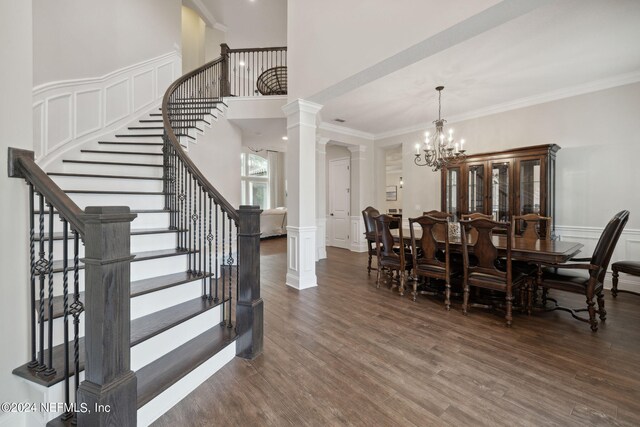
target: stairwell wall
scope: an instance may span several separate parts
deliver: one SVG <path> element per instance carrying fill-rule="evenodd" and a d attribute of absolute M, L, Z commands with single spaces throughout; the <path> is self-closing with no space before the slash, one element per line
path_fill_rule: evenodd
<path fill-rule="evenodd" d="M 33 0 L 33 58 L 34 64 L 33 85 L 36 86 L 53 81 L 100 76 L 120 68 L 179 49 L 181 45 L 181 0 L 114 0 L 110 1 L 90 0 L 77 1 L 73 0 Z"/>
<path fill-rule="evenodd" d="M 28 200 L 27 186 L 23 180 L 8 177 L 5 168 L 0 175 L 0 193 L 2 197 L 2 208 L 0 212 L 0 234 L 3 238 L 0 247 L 0 267 L 3 276 L 0 282 L 0 312 L 1 338 L 4 345 L 0 354 L 0 402 L 28 402 L 27 385 L 11 373 L 13 369 L 29 360 L 29 330 L 28 315 L 29 293 Z M 0 149 L 0 164 L 6 167 L 8 146 L 29 150 L 33 150 L 32 135 L 31 90 L 32 82 L 32 0 L 3 2 L 0 18 L 0 38 L 3 44 L 3 65 L 0 81 L 0 126 L 3 131 Z M 25 414 L 3 413 L 0 417 L 0 426 L 21 426 L 25 424 Z"/>

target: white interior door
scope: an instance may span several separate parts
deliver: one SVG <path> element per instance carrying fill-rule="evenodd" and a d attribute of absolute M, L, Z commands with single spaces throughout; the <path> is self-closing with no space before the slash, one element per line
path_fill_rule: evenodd
<path fill-rule="evenodd" d="M 330 231 L 328 244 L 332 246 L 349 249 L 350 197 L 350 159 L 334 159 L 329 162 L 329 208 L 328 227 Z"/>

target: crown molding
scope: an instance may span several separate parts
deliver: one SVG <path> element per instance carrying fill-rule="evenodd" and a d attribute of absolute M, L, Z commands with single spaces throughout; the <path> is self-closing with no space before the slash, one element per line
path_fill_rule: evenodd
<path fill-rule="evenodd" d="M 282 107 L 282 110 L 287 117 L 288 117 L 298 112 L 311 114 L 315 115 L 321 110 L 323 106 L 319 104 L 302 99 L 298 98 L 288 103 Z"/>
<path fill-rule="evenodd" d="M 213 25 L 213 28 L 225 33 L 228 31 L 228 27 L 227 26 L 217 22 Z"/>
<path fill-rule="evenodd" d="M 572 97 L 595 92 L 629 84 L 640 82 L 640 71 L 635 71 L 587 83 L 515 100 L 486 107 L 450 117 L 447 117 L 447 123 L 450 124 L 523 108 Z M 434 127 L 432 122 L 424 122 L 419 124 L 386 132 L 382 132 L 374 135 L 374 140 L 379 140 L 404 135 L 429 129 Z"/>
<path fill-rule="evenodd" d="M 341 126 L 325 122 L 321 122 L 318 128 L 325 131 L 338 133 L 343 135 L 361 138 L 373 141 L 375 136 L 374 134 L 362 131 L 344 126 Z"/>

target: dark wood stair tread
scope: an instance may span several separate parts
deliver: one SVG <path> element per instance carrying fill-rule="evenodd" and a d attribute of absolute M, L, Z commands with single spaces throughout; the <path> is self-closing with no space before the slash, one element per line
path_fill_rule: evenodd
<path fill-rule="evenodd" d="M 63 163 L 68 163 L 91 164 L 109 165 L 118 166 L 130 166 L 153 167 L 158 167 L 162 168 L 164 165 L 148 164 L 140 163 L 120 162 L 98 161 L 76 160 L 63 160 Z"/>
<path fill-rule="evenodd" d="M 131 343 L 132 347 L 183 322 L 209 310 L 227 301 L 214 302 L 201 298 L 195 299 L 161 310 L 131 321 Z M 53 363 L 56 373 L 48 377 L 38 375 L 25 364 L 13 370 L 13 374 L 34 382 L 45 387 L 49 387 L 64 380 L 64 343 L 53 347 Z M 79 355 L 80 371 L 84 370 L 85 353 L 84 348 L 84 337 L 80 337 L 79 341 L 80 347 Z M 73 359 L 73 341 L 70 336 L 70 358 Z M 70 372 L 74 373 L 73 363 L 70 363 Z M 45 352 L 45 361 L 48 356 L 48 348 Z"/>
<path fill-rule="evenodd" d="M 156 180 L 161 181 L 164 179 L 161 177 L 147 177 L 141 176 L 119 175 L 113 175 L 91 174 L 75 173 L 53 172 L 49 172 L 48 175 L 51 176 L 61 176 L 78 177 L 97 178 L 116 179 L 149 180 Z"/>
<path fill-rule="evenodd" d="M 164 144 L 161 142 L 154 142 L 132 141 L 99 141 L 98 144 L 119 145 L 130 145 L 151 146 L 161 146 Z"/>
<path fill-rule="evenodd" d="M 147 152 L 120 151 L 106 150 L 98 150 L 82 149 L 81 152 L 86 153 L 110 154 L 114 154 L 135 155 L 140 155 L 159 156 L 163 156 L 163 153 Z"/>
<path fill-rule="evenodd" d="M 162 137 L 165 135 L 161 134 L 116 134 L 115 137 L 119 138 L 124 137 L 122 138 L 131 137 Z"/>
<path fill-rule="evenodd" d="M 130 296 L 132 298 L 175 286 L 194 281 L 207 277 L 212 277 L 212 274 L 199 274 L 187 272 L 182 272 L 135 281 L 131 282 Z M 64 312 L 63 300 L 64 300 L 63 294 L 53 297 L 53 318 L 55 319 L 63 316 Z M 45 308 L 44 317 L 45 322 L 49 319 L 48 310 L 48 304 L 49 298 L 44 298 L 44 305 Z M 84 304 L 84 292 L 80 292 L 80 299 Z M 68 297 L 71 302 L 73 297 L 71 290 Z M 36 310 L 39 306 L 39 299 L 36 302 Z"/>
<path fill-rule="evenodd" d="M 68 194 L 110 194 L 133 195 L 170 195 L 175 193 L 158 192 L 140 191 L 133 191 L 111 190 L 62 190 Z"/>
<path fill-rule="evenodd" d="M 131 254 L 135 256 L 132 262 L 136 262 L 154 259 L 185 255 L 192 253 L 197 253 L 200 251 L 193 251 L 178 249 L 162 249 L 164 250 L 145 251 Z M 63 260 L 58 260 L 53 262 L 53 272 L 58 273 L 63 271 Z M 69 273 L 71 274 L 73 269 L 73 261 L 71 258 L 68 262 Z M 84 269 L 84 264 L 80 260 L 79 265 L 79 269 Z"/>
<path fill-rule="evenodd" d="M 219 352 L 236 339 L 235 329 L 219 325 L 212 328 L 142 368 L 136 372 L 137 380 L 137 403 L 140 408 Z"/>
<path fill-rule="evenodd" d="M 133 236 L 141 235 L 162 234 L 166 234 L 184 232 L 189 231 L 186 229 L 182 229 L 156 228 L 145 228 L 141 229 L 132 229 L 129 234 Z M 63 240 L 63 232 L 56 232 L 52 234 L 54 240 Z M 49 234 L 45 232 L 44 240 L 47 241 L 49 240 Z M 69 232 L 67 238 L 69 240 L 73 240 L 73 235 Z M 39 241 L 38 235 L 34 238 Z"/>

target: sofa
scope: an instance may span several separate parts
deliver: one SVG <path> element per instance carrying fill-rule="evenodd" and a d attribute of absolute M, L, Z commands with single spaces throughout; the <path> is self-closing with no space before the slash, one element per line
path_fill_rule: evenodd
<path fill-rule="evenodd" d="M 283 207 L 279 207 L 274 209 L 267 209 L 262 212 L 260 220 L 260 224 L 261 238 L 276 236 L 286 235 L 287 217 L 287 209 Z"/>

